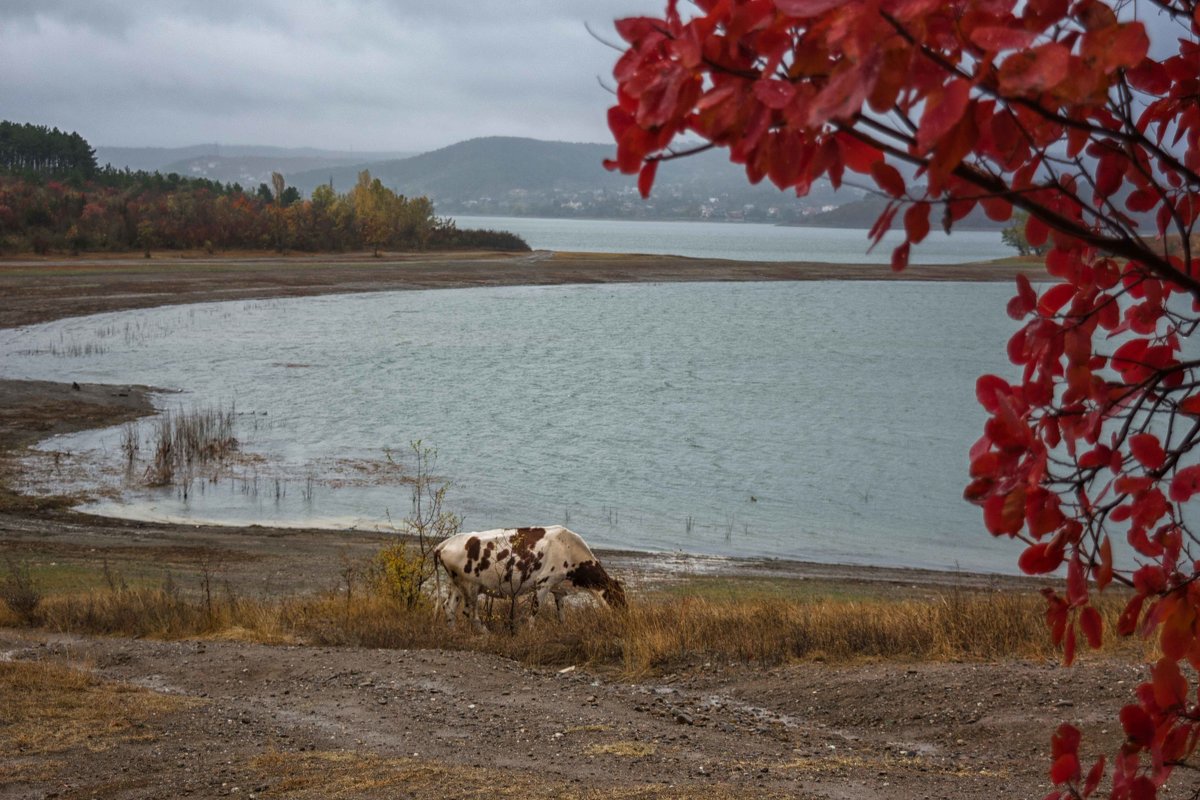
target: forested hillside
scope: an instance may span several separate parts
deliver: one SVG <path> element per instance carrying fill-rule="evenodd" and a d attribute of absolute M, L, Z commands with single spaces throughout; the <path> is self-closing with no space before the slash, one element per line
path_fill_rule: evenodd
<path fill-rule="evenodd" d="M 93 150 L 81 136 L 37 126 L 0 122 L 0 253 L 114 251 L 169 249 L 256 249 L 324 251 L 474 247 L 498 249 L 528 249 L 524 242 L 511 234 L 458 230 L 452 222 L 437 218 L 429 198 L 399 196 L 363 170 L 351 191 L 340 195 L 327 186 L 318 187 L 308 201 L 278 173 L 252 192 L 233 184 L 168 174 L 97 169 Z"/>

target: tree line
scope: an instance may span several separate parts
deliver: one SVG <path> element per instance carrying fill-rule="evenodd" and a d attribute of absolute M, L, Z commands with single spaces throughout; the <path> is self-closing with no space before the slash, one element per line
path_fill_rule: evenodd
<path fill-rule="evenodd" d="M 7 172 L 51 175 L 89 177 L 95 174 L 97 170 L 95 151 L 82 136 L 75 132 L 68 133 L 42 125 L 23 124 L 0 120 L 0 168 Z"/>
<path fill-rule="evenodd" d="M 329 186 L 319 186 L 307 200 L 278 173 L 255 190 L 209 180 L 96 166 L 94 151 L 80 135 L 32 125 L 0 121 L 0 253 L 126 251 L 267 249 L 279 251 L 411 250 L 461 248 L 529 250 L 524 240 L 507 232 L 458 230 L 453 221 L 437 217 L 432 203 L 427 197 L 408 197 L 394 192 L 364 170 L 350 193 L 338 194 Z"/>

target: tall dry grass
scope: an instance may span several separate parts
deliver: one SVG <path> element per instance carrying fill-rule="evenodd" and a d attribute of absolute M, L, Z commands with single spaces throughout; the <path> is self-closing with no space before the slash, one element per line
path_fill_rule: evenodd
<path fill-rule="evenodd" d="M 387 648 L 440 648 L 490 652 L 534 664 L 553 665 L 581 664 L 618 669 L 628 675 L 643 675 L 706 661 L 772 664 L 801 660 L 847 662 L 866 659 L 912 661 L 1057 657 L 1044 622 L 1044 601 L 1038 595 L 997 592 L 951 592 L 925 600 L 709 600 L 691 597 L 649 596 L 633 599 L 624 612 L 578 607 L 560 625 L 551 614 L 510 634 L 506 628 L 507 603 L 498 603 L 490 634 L 476 634 L 463 624 L 452 630 L 427 604 L 411 609 L 380 592 L 367 590 L 268 600 L 237 598 L 228 593 L 212 598 L 190 599 L 164 588 L 121 588 L 46 598 L 39 609 L 38 624 L 55 631 L 174 639 L 207 636 L 273 643 L 294 642 L 328 646 Z M 1122 603 L 1115 597 L 1100 604 L 1107 631 L 1114 631 Z M 1108 637 L 1105 649 L 1143 653 L 1145 644 Z M 8 620 L 0 612 L 0 625 L 23 622 L 10 612 Z"/>

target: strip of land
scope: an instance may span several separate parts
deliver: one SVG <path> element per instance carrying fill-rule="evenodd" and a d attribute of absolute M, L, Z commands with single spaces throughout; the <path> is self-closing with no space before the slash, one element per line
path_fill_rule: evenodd
<path fill-rule="evenodd" d="M 32 259 L 18 258 L 0 259 L 0 327 L 15 327 L 64 317 L 171 304 L 344 293 L 486 286 L 699 281 L 895 280 L 966 281 L 1010 281 L 1020 272 L 1034 279 L 1047 279 L 1043 265 L 1035 260 L 1015 259 L 975 264 L 915 266 L 896 274 L 888 266 L 797 262 L 748 262 L 652 255 L 618 255 L 537 251 L 531 254 L 466 253 L 311 256 L 270 256 L 243 254 L 217 257 L 196 254 L 158 253 L 149 259 L 124 256 Z"/>

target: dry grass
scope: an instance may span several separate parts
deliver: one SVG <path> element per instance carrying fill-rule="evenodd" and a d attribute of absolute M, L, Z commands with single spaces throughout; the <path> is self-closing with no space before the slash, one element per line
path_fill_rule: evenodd
<path fill-rule="evenodd" d="M 489 770 L 460 766 L 450 767 L 431 762 L 407 758 L 388 758 L 370 754 L 341 751 L 324 751 L 312 753 L 271 752 L 254 760 L 251 765 L 269 785 L 262 796 L 271 797 L 320 800 L 372 796 L 483 798 L 497 800 L 521 798 L 532 800 L 671 800 L 703 796 L 709 800 L 761 800 L 795 795 L 710 783 L 694 787 L 645 784 L 583 787 L 513 770 Z"/>
<path fill-rule="evenodd" d="M 55 631 L 162 638 L 208 637 L 251 642 L 382 648 L 433 648 L 490 652 L 531 664 L 552 665 L 585 664 L 598 668 L 616 668 L 629 677 L 660 672 L 704 661 L 776 664 L 802 660 L 849 662 L 865 660 L 921 661 L 1057 657 L 1044 622 L 1044 600 L 1036 594 L 994 591 L 952 591 L 923 599 L 862 599 L 809 597 L 791 600 L 756 598 L 705 599 L 661 594 L 635 598 L 624 613 L 586 607 L 572 611 L 563 625 L 547 617 L 510 634 L 506 627 L 506 603 L 498 603 L 491 634 L 476 634 L 463 624 L 452 630 L 426 604 L 410 610 L 378 591 L 253 600 L 234 597 L 229 591 L 214 592 L 211 598 L 190 599 L 169 588 L 123 587 L 114 589 L 46 597 L 38 608 L 40 625 Z M 1147 643 L 1109 636 L 1105 650 L 1145 656 Z M 1121 607 L 1120 598 L 1106 597 L 1100 606 L 1109 631 L 1114 630 Z M 25 624 L 18 615 L 0 606 L 0 625 Z"/>
<path fill-rule="evenodd" d="M 632 741 L 620 741 L 616 742 L 593 744 L 584 749 L 587 755 L 611 755 L 626 758 L 640 758 L 652 755 L 657 752 L 657 745 L 653 743 Z"/>
<path fill-rule="evenodd" d="M 906 770 L 960 778 L 980 777 L 985 778 L 1007 778 L 1011 774 L 1005 769 L 998 770 L 940 763 L 936 760 L 920 756 L 896 756 L 886 755 L 865 757 L 857 755 L 831 754 L 818 757 L 799 757 L 781 764 L 770 764 L 772 769 L 807 775 L 822 775 L 845 776 L 854 771 L 869 770 L 894 774 Z"/>
<path fill-rule="evenodd" d="M 0 757 L 11 758 L 68 751 L 81 747 L 94 752 L 107 749 L 120 741 L 150 736 L 140 726 L 154 716 L 178 710 L 196 701 L 122 684 L 100 681 L 84 669 L 46 662 L 0 662 Z"/>

